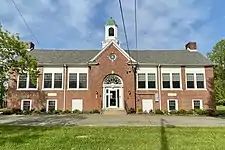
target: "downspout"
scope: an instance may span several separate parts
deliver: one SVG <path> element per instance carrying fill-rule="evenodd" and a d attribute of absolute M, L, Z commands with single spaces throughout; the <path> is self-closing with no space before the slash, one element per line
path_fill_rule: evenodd
<path fill-rule="evenodd" d="M 159 106 L 160 111 L 161 109 L 161 74 L 160 69 L 161 65 L 159 63 L 157 68 L 158 78 L 158 94 Z"/>
<path fill-rule="evenodd" d="M 63 85 L 63 93 L 64 91 L 63 96 L 63 111 L 67 110 L 66 109 L 66 69 L 67 65 L 65 64 L 63 64 L 63 80 L 64 78 Z"/>

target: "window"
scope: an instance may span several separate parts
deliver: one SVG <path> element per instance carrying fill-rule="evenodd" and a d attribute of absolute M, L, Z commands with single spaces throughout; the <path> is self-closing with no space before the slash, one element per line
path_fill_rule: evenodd
<path fill-rule="evenodd" d="M 196 76 L 197 88 L 204 88 L 204 74 L 202 73 L 196 73 Z"/>
<path fill-rule="evenodd" d="M 55 73 L 54 76 L 54 88 L 62 88 L 62 73 Z"/>
<path fill-rule="evenodd" d="M 44 88 L 52 88 L 52 73 L 44 73 Z"/>
<path fill-rule="evenodd" d="M 177 100 L 168 100 L 167 103 L 168 111 L 178 110 L 178 104 Z"/>
<path fill-rule="evenodd" d="M 77 88 L 77 73 L 69 73 L 69 88 Z"/>
<path fill-rule="evenodd" d="M 163 88 L 170 88 L 170 73 L 162 73 L 162 76 Z"/>
<path fill-rule="evenodd" d="M 68 84 L 69 88 L 70 89 L 78 89 L 76 88 L 82 89 L 86 89 L 87 87 L 87 73 L 69 73 L 69 81 L 68 79 L 69 85 Z"/>
<path fill-rule="evenodd" d="M 109 30 L 109 36 L 114 36 L 114 28 L 110 27 Z"/>
<path fill-rule="evenodd" d="M 33 84 L 31 78 L 28 74 L 20 74 L 18 77 L 18 84 L 17 82 L 18 86 L 17 84 L 18 89 L 37 89 L 37 81 L 36 79 L 36 84 Z"/>
<path fill-rule="evenodd" d="M 194 74 L 192 73 L 188 73 L 186 74 L 187 78 L 187 88 L 194 88 Z"/>
<path fill-rule="evenodd" d="M 25 111 L 30 110 L 31 110 L 31 108 L 32 100 L 22 100 L 21 103 L 21 110 L 27 110 Z"/>
<path fill-rule="evenodd" d="M 57 109 L 57 100 L 47 100 L 47 109 L 45 110 L 49 111 L 52 111 Z"/>
<path fill-rule="evenodd" d="M 205 88 L 204 77 L 204 73 L 187 73 L 186 75 L 187 89 L 203 89 Z"/>
<path fill-rule="evenodd" d="M 138 78 L 137 76 L 138 84 L 137 82 L 138 86 L 137 84 L 138 89 L 147 89 L 145 88 L 150 89 L 155 89 L 156 87 L 156 77 L 155 73 L 138 73 Z"/>
<path fill-rule="evenodd" d="M 148 73 L 148 88 L 156 88 L 156 83 L 155 78 L 156 80 L 155 73 Z"/>
<path fill-rule="evenodd" d="M 145 81 L 145 73 L 138 73 L 138 88 L 142 89 L 140 88 L 146 88 Z"/>
<path fill-rule="evenodd" d="M 175 88 L 180 88 L 180 73 L 172 73 L 172 87 Z"/>
<path fill-rule="evenodd" d="M 62 87 L 63 84 L 62 73 L 44 73 L 44 81 L 43 85 L 44 89 L 50 89 L 54 88 L 55 89 L 62 89 L 63 85 Z"/>
<path fill-rule="evenodd" d="M 202 109 L 203 107 L 202 100 L 192 100 L 192 109 Z"/>

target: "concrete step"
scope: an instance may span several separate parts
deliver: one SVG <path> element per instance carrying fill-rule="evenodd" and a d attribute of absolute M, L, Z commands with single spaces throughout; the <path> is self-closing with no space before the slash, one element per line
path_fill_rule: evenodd
<path fill-rule="evenodd" d="M 126 115 L 127 114 L 126 110 L 116 109 L 105 109 L 107 110 L 102 110 L 102 114 L 105 115 Z"/>

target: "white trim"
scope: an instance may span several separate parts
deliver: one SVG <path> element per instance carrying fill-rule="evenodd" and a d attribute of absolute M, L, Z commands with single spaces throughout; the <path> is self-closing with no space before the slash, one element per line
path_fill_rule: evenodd
<path fill-rule="evenodd" d="M 203 109 L 203 100 L 201 99 L 192 99 L 192 109 L 194 109 L 194 101 L 200 101 L 200 109 Z"/>
<path fill-rule="evenodd" d="M 29 88 L 29 84 L 30 76 L 27 72 L 26 84 L 26 88 L 19 88 L 19 78 L 20 74 L 17 75 L 17 90 L 38 90 L 38 84 L 39 78 L 37 78 L 36 88 Z"/>
<path fill-rule="evenodd" d="M 30 99 L 24 99 L 22 100 L 21 101 L 21 110 L 23 110 L 23 107 L 24 101 L 30 101 L 30 111 L 32 108 L 32 100 Z"/>
<path fill-rule="evenodd" d="M 49 110 L 48 109 L 49 105 L 49 101 L 55 101 L 55 110 L 57 110 L 57 100 L 55 99 L 49 99 L 47 100 L 46 109 L 47 113 Z"/>
<path fill-rule="evenodd" d="M 168 99 L 167 102 L 167 110 L 170 111 L 172 110 L 169 110 L 169 101 L 175 101 L 175 108 L 177 112 L 178 110 L 178 100 L 176 99 Z"/>
<path fill-rule="evenodd" d="M 68 67 L 67 80 L 68 78 L 67 83 L 67 89 L 70 90 L 79 90 L 77 91 L 82 90 L 88 90 L 89 85 L 89 81 L 88 83 L 89 79 L 88 68 L 76 68 L 70 67 L 69 69 Z M 69 88 L 69 74 L 72 73 L 77 73 L 77 88 Z M 86 73 L 87 75 L 87 88 L 79 88 L 79 74 L 81 73 Z"/>
<path fill-rule="evenodd" d="M 165 68 L 161 68 L 161 84 L 160 82 L 162 89 L 163 90 L 183 90 L 182 87 L 182 76 L 181 67 L 177 67 L 171 68 L 163 67 Z M 180 77 L 180 88 L 173 88 L 172 74 L 174 73 L 179 73 Z M 163 88 L 163 73 L 168 73 L 170 76 L 170 88 Z"/>
<path fill-rule="evenodd" d="M 186 90 L 207 90 L 206 83 L 206 79 L 205 68 L 200 67 L 198 68 L 185 68 L 185 82 L 186 88 L 185 86 Z M 202 73 L 204 77 L 204 88 L 197 88 L 197 84 L 196 75 L 198 73 Z M 194 88 L 187 88 L 187 73 L 191 73 L 194 74 Z"/>
<path fill-rule="evenodd" d="M 114 40 L 110 41 L 96 56 L 89 61 L 93 61 L 97 59 L 112 43 L 114 47 L 118 50 L 120 51 L 118 52 L 121 52 L 128 60 L 128 61 L 132 60 L 130 61 L 136 62 L 136 60 L 135 60 L 124 51 Z"/>

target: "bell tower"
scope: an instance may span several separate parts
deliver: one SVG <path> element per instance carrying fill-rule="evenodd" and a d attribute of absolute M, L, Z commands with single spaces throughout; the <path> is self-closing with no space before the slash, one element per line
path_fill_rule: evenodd
<path fill-rule="evenodd" d="M 112 16 L 107 22 L 105 26 L 105 38 L 103 42 L 102 43 L 102 48 L 106 46 L 111 40 L 113 40 L 118 44 L 119 44 L 118 35 L 118 27 L 115 21 L 115 20 L 112 19 Z"/>

